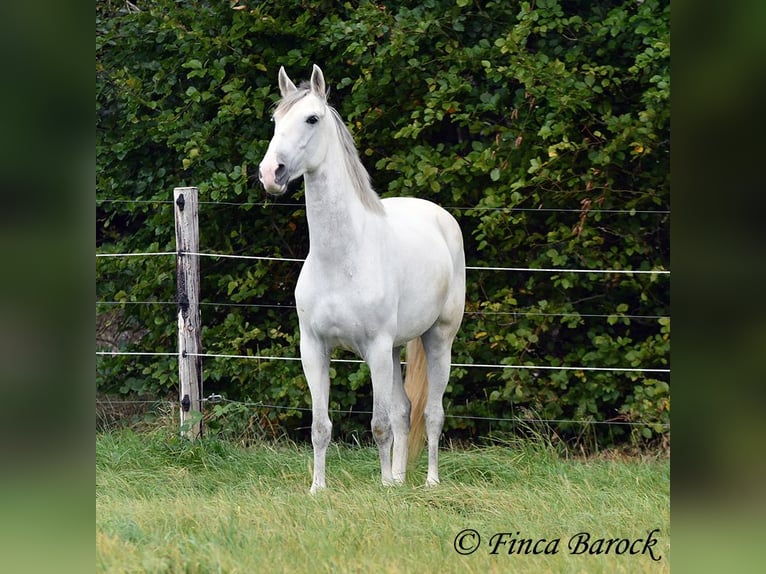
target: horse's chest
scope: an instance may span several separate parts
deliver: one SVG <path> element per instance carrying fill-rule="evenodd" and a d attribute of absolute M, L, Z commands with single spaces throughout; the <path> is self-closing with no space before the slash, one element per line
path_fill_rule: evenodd
<path fill-rule="evenodd" d="M 303 269 L 297 285 L 295 293 L 299 316 L 303 324 L 310 327 L 316 333 L 330 340 L 344 341 L 362 338 L 379 329 L 395 314 L 392 303 L 379 283 L 368 282 L 351 274 L 337 276 Z"/>

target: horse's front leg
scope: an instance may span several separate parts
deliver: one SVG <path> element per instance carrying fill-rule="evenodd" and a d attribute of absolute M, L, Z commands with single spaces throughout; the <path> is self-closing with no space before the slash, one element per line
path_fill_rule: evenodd
<path fill-rule="evenodd" d="M 314 452 L 314 463 L 312 484 L 310 490 L 312 494 L 326 488 L 325 471 L 326 452 L 330 441 L 332 426 L 328 413 L 329 391 L 329 351 L 324 343 L 306 334 L 306 330 L 301 329 L 301 336 L 300 345 L 302 365 L 312 399 L 312 441 Z"/>
<path fill-rule="evenodd" d="M 392 473 L 392 462 L 391 458 L 393 439 L 391 419 L 393 373 L 391 357 L 392 347 L 390 343 L 381 343 L 369 349 L 366 354 L 365 359 L 370 369 L 373 389 L 373 410 L 371 426 L 374 438 L 378 446 L 381 468 L 382 481 L 384 485 L 394 485 L 403 481 L 403 477 L 395 477 Z"/>

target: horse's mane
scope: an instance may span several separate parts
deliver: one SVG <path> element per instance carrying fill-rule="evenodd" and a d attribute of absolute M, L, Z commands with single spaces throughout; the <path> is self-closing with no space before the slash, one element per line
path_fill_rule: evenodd
<path fill-rule="evenodd" d="M 344 162 L 353 187 L 363 205 L 373 213 L 384 214 L 383 204 L 372 186 L 369 174 L 364 167 L 360 159 L 352 136 L 338 112 L 328 104 L 328 109 L 334 122 L 344 156 Z M 281 99 L 274 113 L 286 113 L 299 101 L 311 92 L 308 82 L 304 82 L 294 91 Z"/>

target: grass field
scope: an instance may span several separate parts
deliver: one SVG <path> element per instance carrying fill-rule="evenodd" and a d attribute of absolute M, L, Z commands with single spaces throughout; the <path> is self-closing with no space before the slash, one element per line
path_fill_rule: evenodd
<path fill-rule="evenodd" d="M 441 454 L 441 485 L 434 489 L 424 489 L 425 457 L 400 488 L 381 487 L 375 448 L 331 445 L 328 455 L 328 491 L 310 496 L 311 445 L 265 444 L 246 449 L 213 439 L 188 444 L 162 429 L 144 433 L 122 430 L 97 434 L 96 517 L 97 572 L 179 572 L 192 573 L 329 572 L 477 572 L 668 572 L 670 555 L 669 464 L 667 457 L 566 459 L 538 441 L 463 449 L 444 449 Z"/>

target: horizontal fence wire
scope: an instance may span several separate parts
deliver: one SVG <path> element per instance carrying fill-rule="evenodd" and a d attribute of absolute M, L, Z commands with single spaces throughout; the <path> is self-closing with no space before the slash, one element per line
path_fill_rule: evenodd
<path fill-rule="evenodd" d="M 126 351 L 96 351 L 96 356 L 119 356 L 123 355 L 128 356 L 140 356 L 155 357 L 168 356 L 177 357 L 179 353 L 177 352 L 157 352 L 145 351 L 147 352 L 139 351 L 134 352 Z"/>
<path fill-rule="evenodd" d="M 474 415 L 445 414 L 445 418 L 461 420 L 470 420 L 517 423 L 521 424 L 540 423 L 552 424 L 557 423 L 592 425 L 652 426 L 659 426 L 663 428 L 671 428 L 669 423 L 615 420 L 606 420 L 548 419 L 529 417 L 490 417 Z M 231 400 L 213 393 L 209 397 L 200 399 L 200 403 L 209 403 L 213 404 L 220 403 L 235 404 L 251 408 L 274 410 L 306 412 L 313 412 L 310 407 L 278 405 L 261 402 Z M 149 404 L 153 405 L 164 404 L 175 406 L 179 402 L 168 400 L 133 400 L 111 399 L 107 400 L 97 399 L 96 405 L 143 404 Z M 365 410 L 333 409 L 329 407 L 328 412 L 334 414 L 344 414 L 348 415 L 357 414 L 371 415 L 373 411 Z"/>
<path fill-rule="evenodd" d="M 523 272 L 564 273 L 622 274 L 641 274 L 670 275 L 670 270 L 655 269 L 651 270 L 592 269 L 552 268 L 497 267 L 493 266 L 466 266 L 466 270 L 479 271 L 502 271 Z M 96 253 L 96 258 L 109 257 L 164 256 L 172 255 L 183 256 L 193 256 L 217 258 L 247 260 L 279 261 L 292 262 L 305 262 L 304 258 L 290 258 L 266 256 L 238 255 L 217 253 L 161 251 L 161 252 L 117 253 Z"/>
<path fill-rule="evenodd" d="M 161 252 L 146 252 L 124 253 L 96 253 L 96 258 L 128 257 L 142 257 L 163 256 L 178 255 L 178 252 L 174 251 L 163 251 Z"/>
<path fill-rule="evenodd" d="M 593 214 L 597 213 L 629 215 L 644 214 L 666 215 L 670 214 L 670 210 L 610 209 L 557 208 L 511 207 L 490 207 L 476 206 L 472 207 L 450 206 L 442 206 L 445 210 L 461 212 L 471 211 L 508 212 L 539 213 L 581 213 Z M 199 205 L 223 206 L 228 207 L 289 207 L 299 209 L 305 208 L 305 204 L 301 203 L 275 202 L 264 201 L 256 202 L 201 201 L 197 201 Z M 123 204 L 173 204 L 174 200 L 150 200 L 97 198 L 96 202 L 100 204 L 106 203 Z"/>
<path fill-rule="evenodd" d="M 481 363 L 452 363 L 450 367 L 460 368 L 503 369 L 536 370 L 592 371 L 632 372 L 665 373 L 670 373 L 670 369 L 662 368 L 605 367 L 568 366 L 540 365 L 491 364 Z M 293 357 L 258 355 L 228 354 L 222 353 L 187 353 L 183 351 L 180 355 L 193 357 L 210 358 L 239 359 L 265 361 L 301 361 L 300 357 Z M 138 356 L 178 356 L 180 353 L 153 352 L 96 351 L 96 355 L 105 356 L 133 355 Z M 359 364 L 365 362 L 360 359 L 347 359 L 333 358 L 330 362 L 341 363 L 352 363 Z"/>
<path fill-rule="evenodd" d="M 571 318 L 609 318 L 611 317 L 644 320 L 670 319 L 668 315 L 637 315 L 617 313 L 610 314 L 568 313 L 551 313 L 516 311 L 502 311 L 468 310 L 463 314 L 468 315 L 495 316 L 510 316 L 514 317 L 535 316 Z M 217 307 L 252 308 L 287 309 L 296 309 L 295 305 L 218 302 L 199 302 L 198 306 Z M 125 305 L 145 305 L 178 306 L 178 301 L 113 301 L 104 300 L 96 301 L 96 305 L 116 306 Z"/>
<path fill-rule="evenodd" d="M 508 267 L 492 267 L 466 266 L 466 270 L 483 271 L 501 271 L 524 272 L 564 273 L 584 273 L 607 274 L 646 274 L 669 275 L 670 270 L 626 270 L 604 269 L 582 269 L 560 268 L 530 268 Z"/>

